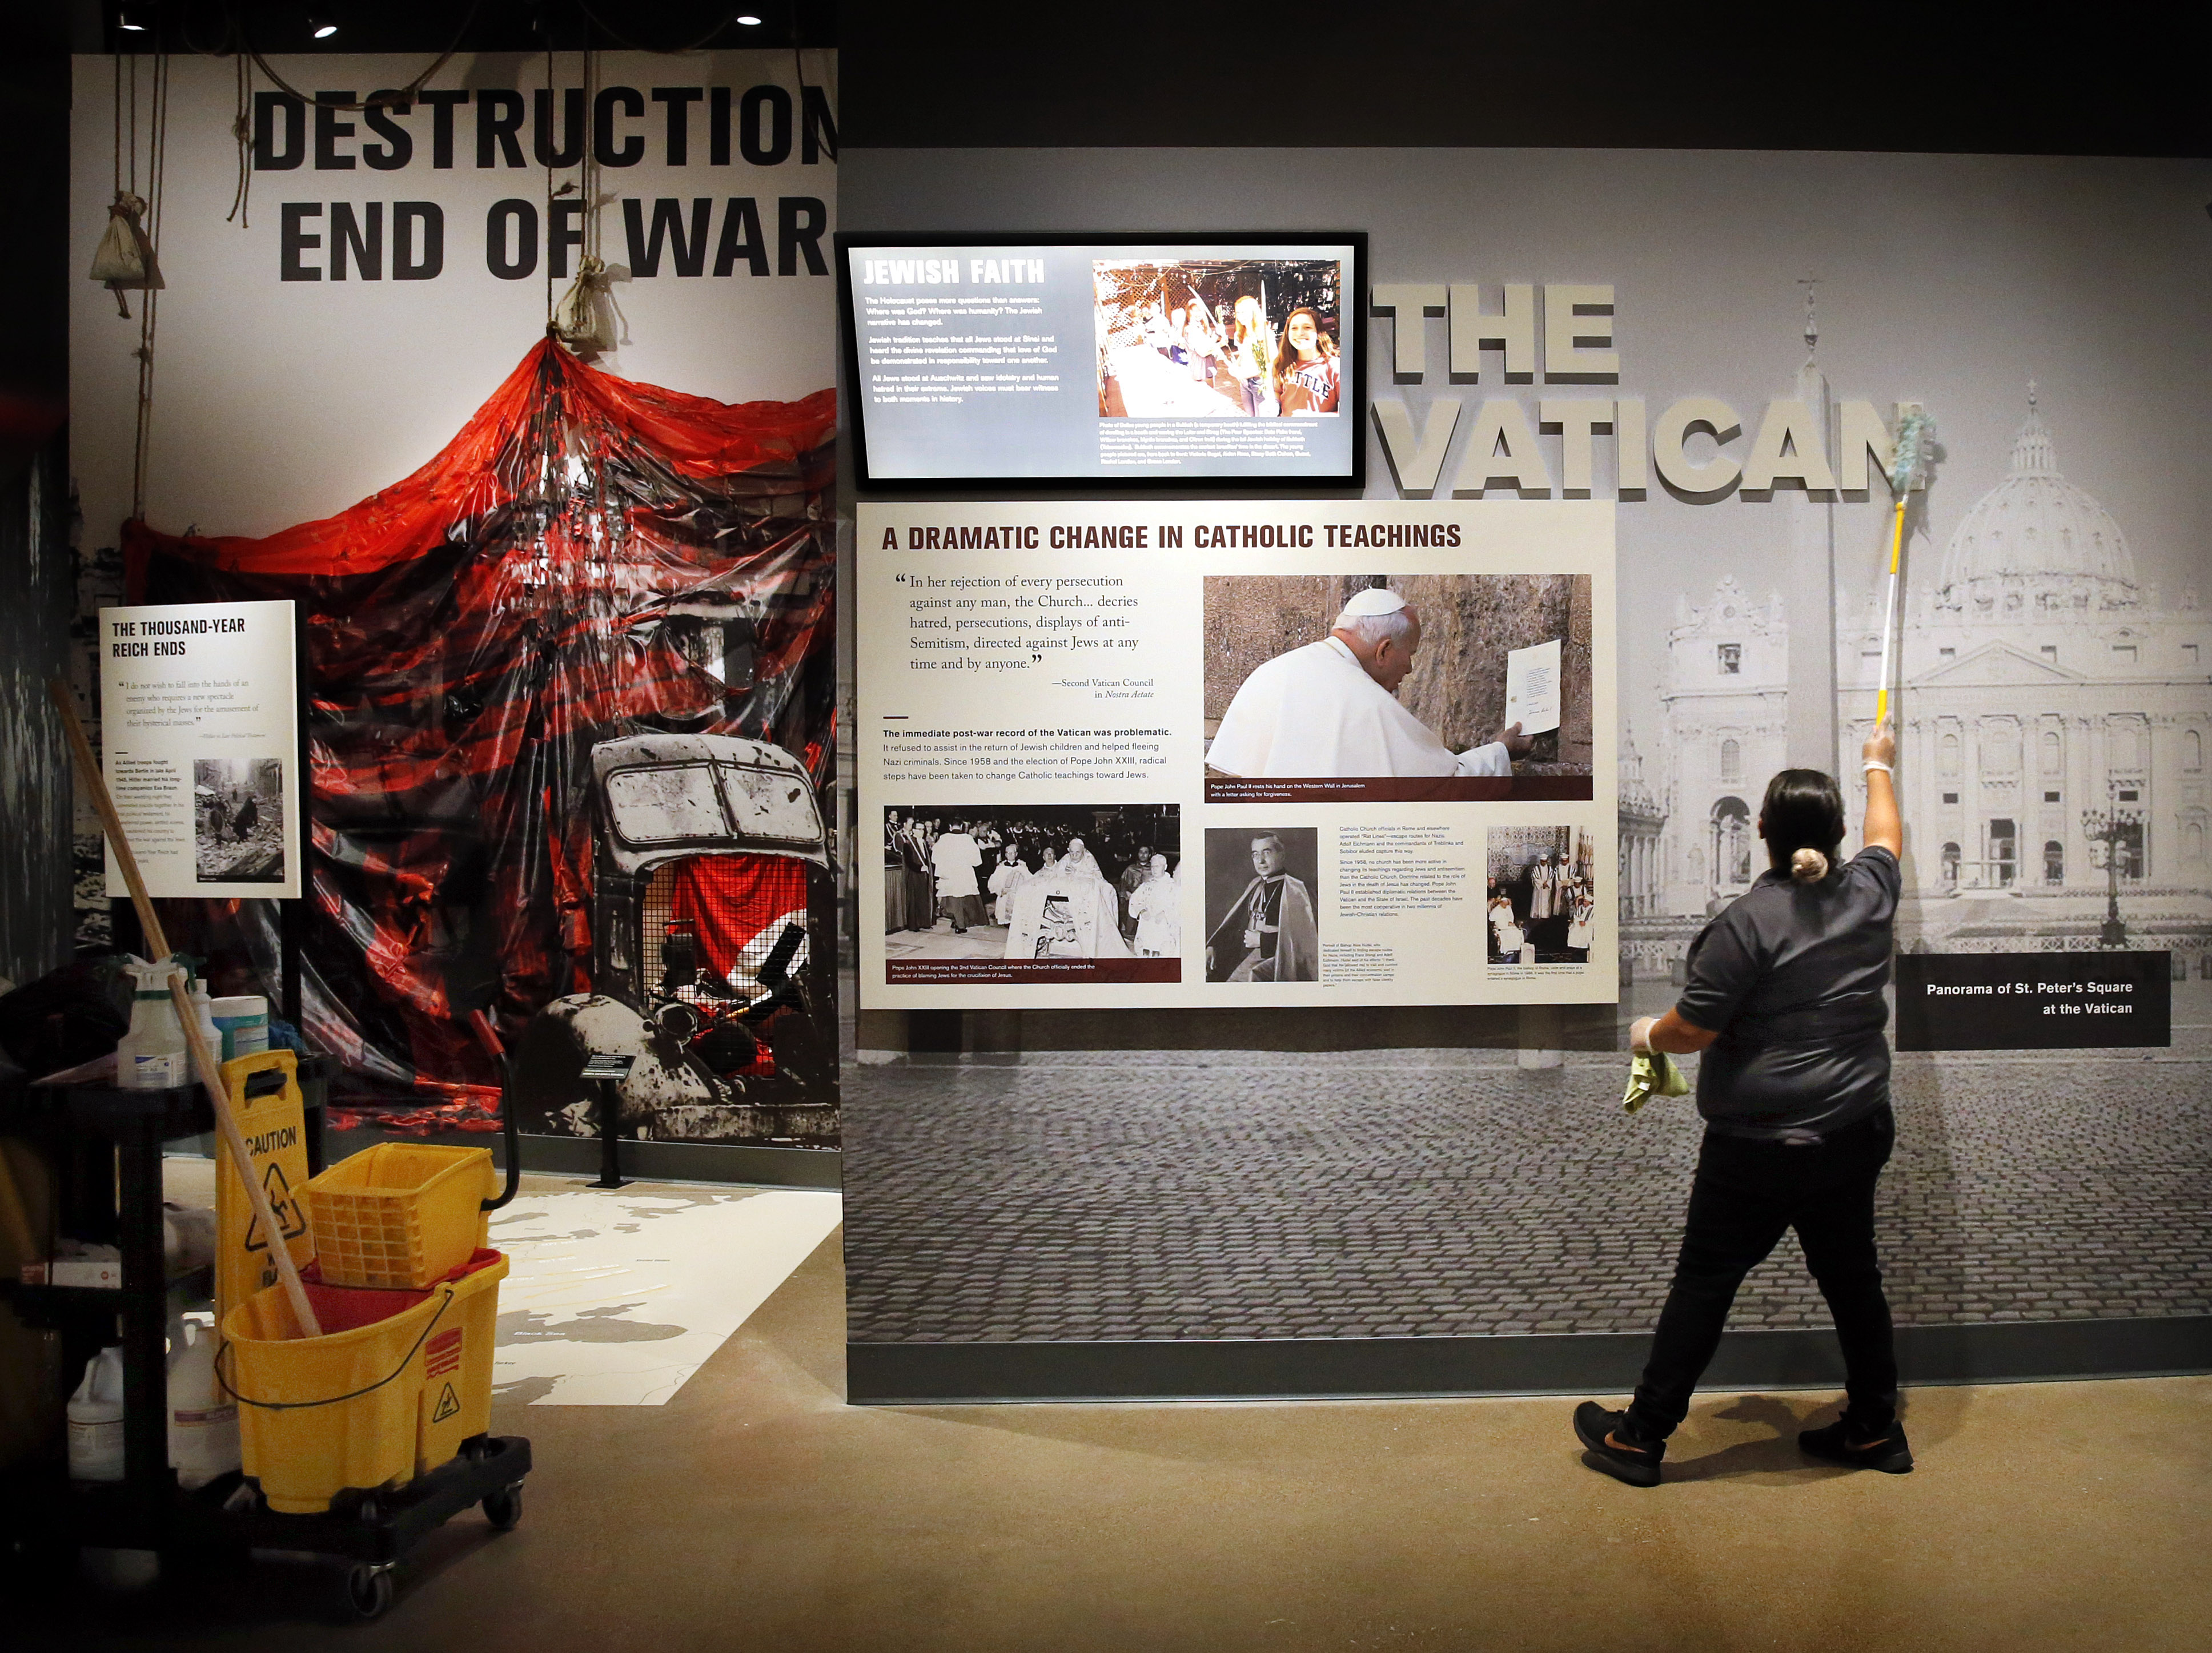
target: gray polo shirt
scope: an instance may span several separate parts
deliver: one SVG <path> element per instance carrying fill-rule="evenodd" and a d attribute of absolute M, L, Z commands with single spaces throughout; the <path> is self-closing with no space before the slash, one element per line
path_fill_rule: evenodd
<path fill-rule="evenodd" d="M 1702 929 L 1687 954 L 1687 984 L 1675 1007 L 1682 1019 L 1720 1035 L 1703 1055 L 1696 1093 L 1700 1115 L 1730 1134 L 1779 1141 L 1804 1140 L 1850 1125 L 1888 1102 L 1890 1054 L 1885 1034 L 1893 920 L 1902 881 L 1898 861 L 1887 849 L 1870 846 L 1817 884 L 1800 887 L 1783 873 L 1770 871 Z"/>

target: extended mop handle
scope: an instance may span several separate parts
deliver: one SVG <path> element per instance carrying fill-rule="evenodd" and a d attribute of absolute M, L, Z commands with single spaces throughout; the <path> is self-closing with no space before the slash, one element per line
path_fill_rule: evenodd
<path fill-rule="evenodd" d="M 1878 729 L 1885 724 L 1892 666 L 1895 609 L 1906 505 L 1910 493 L 1899 494 L 1893 510 L 1893 546 L 1888 567 L 1888 578 L 1882 630 L 1883 646 L 1880 675 L 1875 725 Z"/>
<path fill-rule="evenodd" d="M 1897 597 L 1905 517 L 1912 487 L 1926 476 L 1935 425 L 1916 403 L 1900 420 L 1893 446 L 1890 480 L 1894 496 L 1892 543 L 1882 631 L 1882 653 L 1875 724 L 1878 730 L 1886 724 L 1893 663 Z"/>

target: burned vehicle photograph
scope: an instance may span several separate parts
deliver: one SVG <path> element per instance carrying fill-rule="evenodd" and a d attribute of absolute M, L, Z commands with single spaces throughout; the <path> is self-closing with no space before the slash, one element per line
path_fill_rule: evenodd
<path fill-rule="evenodd" d="M 814 917 L 831 910 L 830 839 L 811 782 L 799 760 L 775 746 L 722 735 L 653 734 L 601 742 L 592 753 L 597 845 L 593 908 L 593 990 L 554 999 L 530 1022 L 515 1054 L 512 1093 L 526 1129 L 584 1136 L 599 1133 L 598 1086 L 580 1075 L 594 1055 L 633 1058 L 617 1091 L 619 1129 L 639 1139 L 828 1145 L 836 1142 L 835 1053 L 823 1040 L 835 954 L 813 945 Z"/>

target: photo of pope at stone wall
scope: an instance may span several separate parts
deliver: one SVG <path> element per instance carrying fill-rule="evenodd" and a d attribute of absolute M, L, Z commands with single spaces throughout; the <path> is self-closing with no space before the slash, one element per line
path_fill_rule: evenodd
<path fill-rule="evenodd" d="M 1436 796 L 1589 797 L 1593 771 L 1590 578 L 1586 575 L 1372 574 L 1208 576 L 1204 582 L 1204 703 L 1209 796 L 1218 802 L 1217 782 L 1289 783 L 1285 799 L 1306 796 L 1297 782 L 1340 782 L 1310 790 L 1315 801 L 1364 796 L 1340 784 L 1347 779 L 1435 787 Z M 1509 656 L 1552 642 L 1559 644 L 1559 726 L 1527 731 L 1507 711 Z"/>
<path fill-rule="evenodd" d="M 1317 829 L 1259 827 L 1209 828 L 1206 833 L 1206 979 L 1210 982 L 1317 982 L 1319 902 Z"/>

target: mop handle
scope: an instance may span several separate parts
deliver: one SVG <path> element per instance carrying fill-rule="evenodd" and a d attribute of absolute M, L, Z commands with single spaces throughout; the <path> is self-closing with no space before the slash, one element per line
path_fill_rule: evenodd
<path fill-rule="evenodd" d="M 1892 659 L 1892 641 L 1905 515 L 1908 496 L 1901 494 L 1895 505 L 1892 552 L 1889 562 L 1888 582 L 1882 629 L 1883 646 L 1875 727 L 1879 730 L 1886 722 Z"/>
<path fill-rule="evenodd" d="M 169 976 L 170 996 L 201 1082 L 207 1090 L 219 1130 L 256 1218 L 261 1225 L 300 1331 L 307 1336 L 320 1335 L 319 1325 L 264 1188 L 252 1173 L 252 1162 L 213 1052 L 210 1049 L 179 973 Z M 77 714 L 68 687 L 55 678 L 47 686 L 82 779 L 120 866 L 140 919 L 148 948 L 157 960 L 173 955 L 122 824 Z"/>

